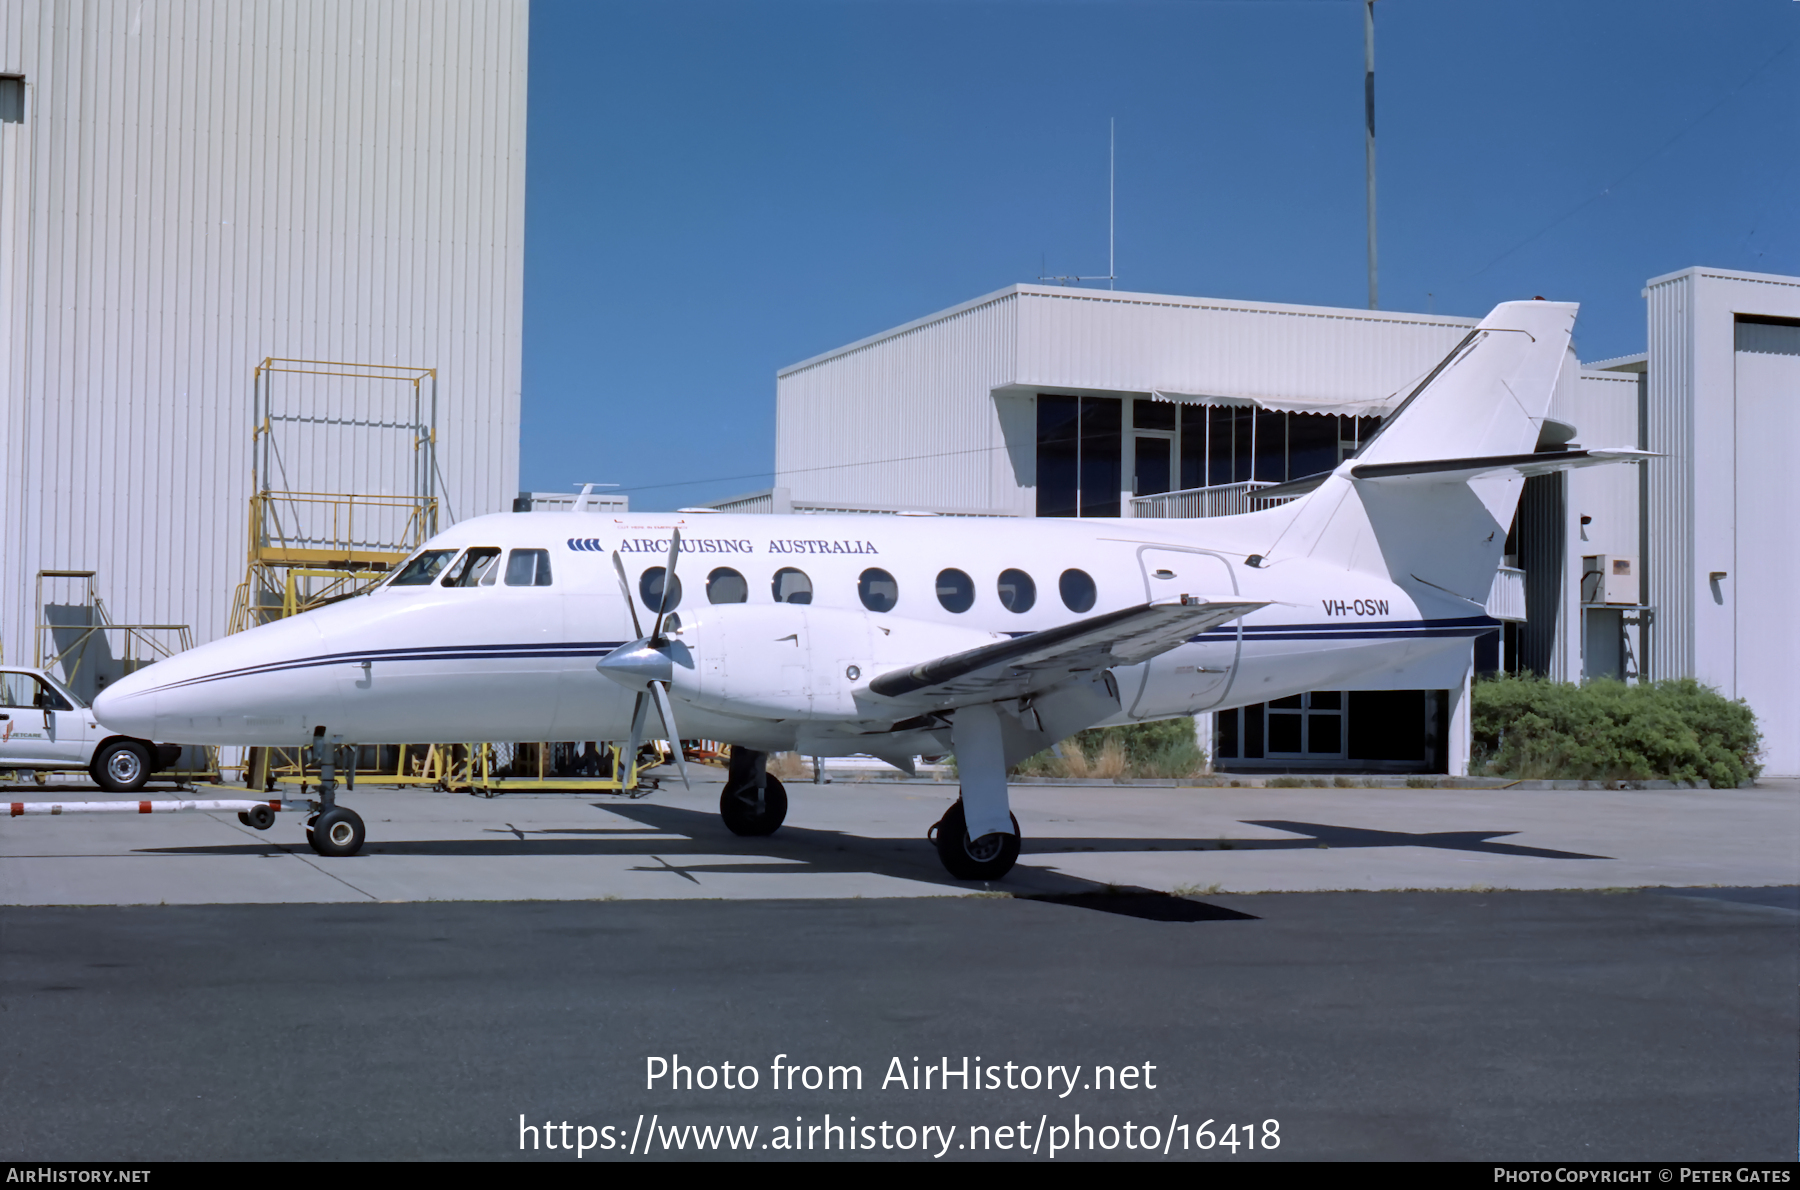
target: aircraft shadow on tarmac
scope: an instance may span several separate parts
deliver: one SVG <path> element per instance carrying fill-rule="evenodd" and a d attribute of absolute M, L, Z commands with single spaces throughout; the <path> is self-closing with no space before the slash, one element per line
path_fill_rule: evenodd
<path fill-rule="evenodd" d="M 371 839 L 365 855 L 468 857 L 577 855 L 644 858 L 632 871 L 662 873 L 697 884 L 704 875 L 874 874 L 968 890 L 969 884 L 947 876 L 928 840 L 861 836 L 789 824 L 773 837 L 743 838 L 730 834 L 714 814 L 661 804 L 622 801 L 588 803 L 639 825 L 522 829 L 511 824 L 482 828 L 489 838 L 453 840 Z M 1246 822 L 1302 836 L 1281 839 L 1088 838 L 1027 837 L 1023 855 L 1284 850 L 1348 847 L 1425 847 L 1544 858 L 1599 859 L 1605 857 L 1492 842 L 1509 832 L 1445 832 L 1417 834 L 1275 820 Z M 1135 886 L 1110 886 L 1051 868 L 1021 865 L 997 889 L 1016 896 L 1159 921 L 1248 920 L 1252 915 Z M 141 854 L 230 856 L 304 854 L 302 847 L 272 840 L 244 844 L 140 849 Z M 719 859 L 733 853 L 746 856 L 744 862 Z"/>

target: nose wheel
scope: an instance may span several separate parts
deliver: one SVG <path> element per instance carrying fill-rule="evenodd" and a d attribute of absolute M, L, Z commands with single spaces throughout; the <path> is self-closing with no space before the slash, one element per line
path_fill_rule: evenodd
<path fill-rule="evenodd" d="M 352 810 L 338 805 L 320 813 L 307 824 L 307 842 L 317 854 L 327 857 L 344 857 L 356 855 L 365 841 L 365 829 L 362 819 Z"/>
<path fill-rule="evenodd" d="M 740 836 L 766 836 L 774 833 L 784 822 L 788 804 L 784 786 L 777 778 L 765 775 L 763 793 L 760 803 L 754 785 L 734 787 L 727 785 L 721 795 L 720 806 L 721 816 L 728 829 Z"/>

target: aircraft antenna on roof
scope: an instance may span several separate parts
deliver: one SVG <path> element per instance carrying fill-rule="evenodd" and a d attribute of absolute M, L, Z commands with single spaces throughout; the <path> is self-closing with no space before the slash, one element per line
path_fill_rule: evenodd
<path fill-rule="evenodd" d="M 1108 274 L 1104 276 L 1049 276 L 1041 271 L 1037 279 L 1041 282 L 1054 282 L 1060 285 L 1089 281 L 1107 280 L 1109 289 L 1115 289 L 1116 271 L 1114 251 L 1116 206 L 1115 199 L 1116 131 L 1116 116 L 1109 119 L 1109 164 L 1108 179 L 1109 201 L 1108 252 Z"/>

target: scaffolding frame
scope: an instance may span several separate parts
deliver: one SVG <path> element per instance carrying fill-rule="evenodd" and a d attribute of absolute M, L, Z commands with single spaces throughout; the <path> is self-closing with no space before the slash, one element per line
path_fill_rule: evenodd
<path fill-rule="evenodd" d="M 234 633 L 351 595 L 377 582 L 438 531 L 438 469 L 436 456 L 437 368 L 266 357 L 253 371 L 252 496 L 250 501 L 246 576 L 235 592 L 227 633 Z M 275 441 L 276 428 L 287 425 L 399 431 L 409 436 L 412 455 L 409 494 L 353 494 L 290 490 L 273 486 L 280 456 Z M 404 384 L 411 389 L 410 419 L 389 421 L 324 417 L 290 402 L 287 390 L 276 385 L 281 377 L 323 377 Z"/>
<path fill-rule="evenodd" d="M 463 792 L 491 797 L 509 790 L 560 790 L 627 792 L 637 789 L 640 764 L 628 765 L 625 781 L 619 779 L 620 749 L 611 743 L 595 741 L 604 751 L 608 775 L 558 774 L 547 770 L 557 742 L 498 744 L 485 742 L 420 745 L 344 745 L 359 754 L 338 769 L 356 781 L 387 786 L 426 786 L 448 792 Z M 305 790 L 318 779 L 308 771 L 309 748 L 253 748 L 244 766 L 246 787 L 270 792 L 282 784 Z M 529 772 L 517 772 L 522 751 L 534 750 Z M 374 751 L 373 763 L 364 764 L 361 753 Z M 504 763 L 499 751 L 508 748 L 510 756 Z"/>

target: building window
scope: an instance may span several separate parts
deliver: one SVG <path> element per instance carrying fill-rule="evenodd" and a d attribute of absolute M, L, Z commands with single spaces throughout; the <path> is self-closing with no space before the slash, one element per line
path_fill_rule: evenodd
<path fill-rule="evenodd" d="M 1284 770 L 1390 772 L 1443 771 L 1447 698 L 1446 691 L 1316 691 L 1215 713 L 1214 761 L 1223 771 Z"/>
<path fill-rule="evenodd" d="M 1037 515 L 1041 517 L 1112 517 L 1121 515 L 1120 494 L 1125 479 L 1133 497 L 1244 483 L 1280 483 L 1329 471 L 1358 450 L 1380 425 L 1381 418 L 1286 412 L 1236 405 L 1181 404 L 1138 397 L 1131 401 L 1128 434 L 1123 399 L 1040 394 L 1037 398 Z"/>
<path fill-rule="evenodd" d="M 0 122 L 23 123 L 25 102 L 25 79 L 21 76 L 0 76 Z"/>
<path fill-rule="evenodd" d="M 1041 517 L 1120 517 L 1123 433 L 1123 403 L 1120 398 L 1080 397 L 1043 394 L 1037 398 L 1037 515 Z"/>

